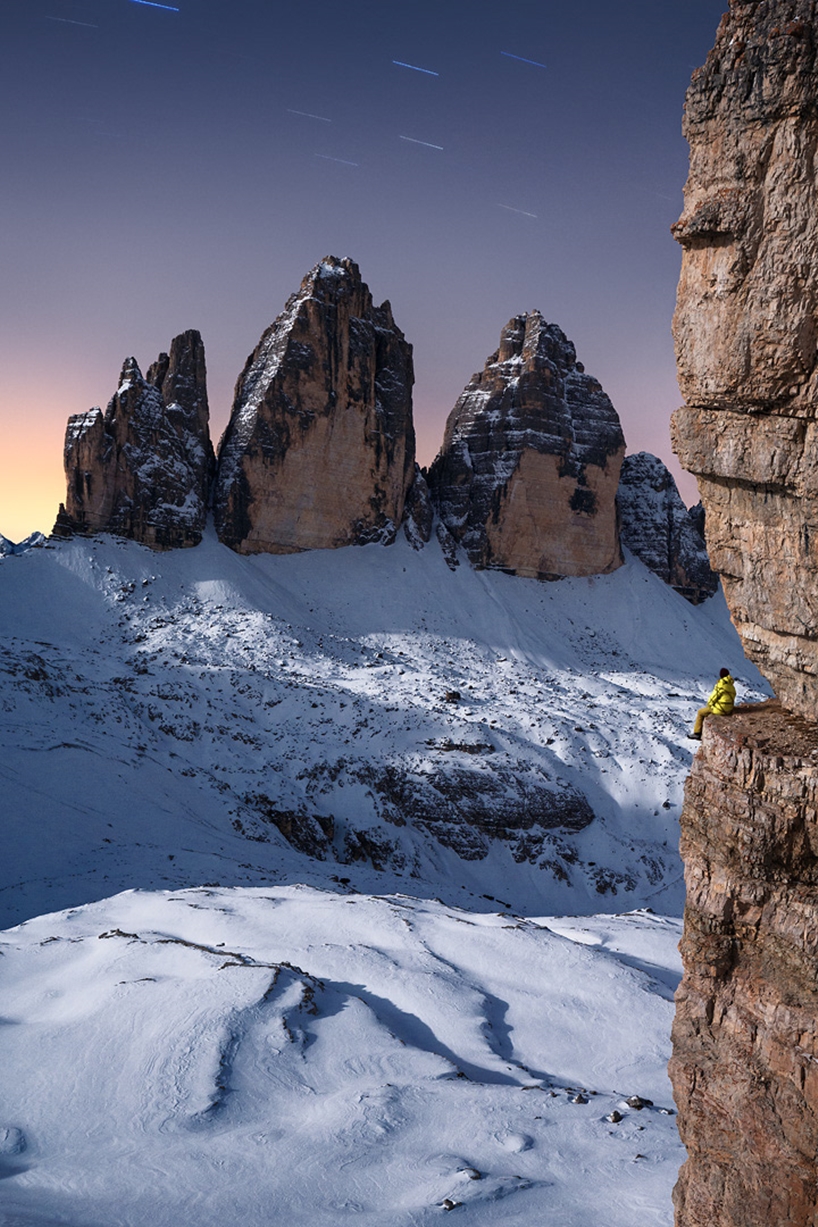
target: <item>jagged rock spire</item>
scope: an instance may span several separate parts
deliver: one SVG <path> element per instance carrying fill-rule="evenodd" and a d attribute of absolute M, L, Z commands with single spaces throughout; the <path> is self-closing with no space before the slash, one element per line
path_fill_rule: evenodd
<path fill-rule="evenodd" d="M 104 531 L 118 534 L 159 549 L 198 544 L 204 527 L 214 460 L 209 434 L 204 348 L 198 331 L 188 331 L 173 339 L 169 354 L 162 354 L 144 378 L 134 357 L 125 360 L 116 392 L 104 414 L 97 408 L 69 417 L 64 449 L 67 495 L 54 530 L 58 535 Z"/>
<path fill-rule="evenodd" d="M 701 504 L 689 511 L 680 497 L 673 476 L 661 460 L 646 451 L 624 457 L 617 497 L 622 542 L 657 575 L 693 604 L 697 604 L 713 595 L 718 588 L 719 578 L 710 568 L 706 547 L 699 524 L 703 519 Z"/>
<path fill-rule="evenodd" d="M 464 390 L 448 419 L 442 448 L 430 471 L 430 484 L 443 524 L 464 549 L 474 565 L 499 568 L 530 576 L 586 575 L 614 570 L 622 561 L 616 522 L 615 497 L 625 443 L 616 411 L 597 380 L 586 374 L 573 345 L 560 330 L 535 311 L 513 318 L 502 331 L 499 348 Z"/>
<path fill-rule="evenodd" d="M 388 301 L 377 308 L 353 261 L 328 257 L 311 270 L 276 321 L 266 330 L 237 381 L 231 418 L 221 443 L 214 503 L 216 526 L 221 540 L 240 552 L 283 553 L 394 539 L 414 472 L 415 439 L 412 418 L 413 351 L 394 321 Z"/>

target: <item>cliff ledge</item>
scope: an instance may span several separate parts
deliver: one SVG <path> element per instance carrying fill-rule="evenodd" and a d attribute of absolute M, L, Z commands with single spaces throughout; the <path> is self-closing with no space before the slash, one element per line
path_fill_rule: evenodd
<path fill-rule="evenodd" d="M 818 1145 L 818 726 L 771 703 L 737 708 L 732 716 L 706 720 L 702 745 L 686 785 L 681 844 L 687 891 L 682 953 L 685 972 L 678 994 L 670 1071 L 679 1112 L 679 1131 L 689 1154 L 674 1193 L 678 1223 L 688 1227 L 778 1227 L 814 1227 L 816 1207 L 816 1156 Z"/>

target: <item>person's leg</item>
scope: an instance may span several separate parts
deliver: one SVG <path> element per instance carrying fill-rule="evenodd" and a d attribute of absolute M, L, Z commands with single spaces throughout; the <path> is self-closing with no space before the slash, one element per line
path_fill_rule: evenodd
<path fill-rule="evenodd" d="M 710 708 L 706 706 L 698 710 L 693 731 L 694 735 L 701 735 L 704 721 L 711 713 Z"/>

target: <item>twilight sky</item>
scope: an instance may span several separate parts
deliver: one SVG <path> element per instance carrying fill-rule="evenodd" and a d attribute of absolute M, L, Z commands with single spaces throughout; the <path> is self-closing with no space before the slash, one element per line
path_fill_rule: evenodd
<path fill-rule="evenodd" d="M 681 253 L 668 232 L 680 211 L 688 152 L 679 127 L 690 72 L 705 60 L 727 0 L 178 0 L 166 6 L 139 0 L 2 0 L 0 15 L 0 252 L 0 532 L 14 540 L 51 526 L 64 490 L 62 443 L 67 415 L 108 403 L 124 358 L 133 353 L 144 371 L 175 334 L 194 326 L 205 338 L 214 440 L 226 425 L 235 380 L 249 352 L 312 265 L 328 253 L 355 259 L 377 302 L 390 299 L 397 324 L 415 348 L 415 424 L 421 464 L 433 459 L 449 412 L 466 382 L 497 346 L 501 328 L 512 315 L 536 308 L 565 331 L 618 408 L 630 451 L 649 449 L 671 464 L 668 419 L 678 402 L 670 327 Z M 695 484 L 688 476 L 681 490 L 695 502 Z"/>

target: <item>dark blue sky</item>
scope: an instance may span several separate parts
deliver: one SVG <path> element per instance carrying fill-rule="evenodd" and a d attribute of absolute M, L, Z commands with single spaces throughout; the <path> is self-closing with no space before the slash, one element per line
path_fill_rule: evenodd
<path fill-rule="evenodd" d="M 0 531 L 13 538 L 50 525 L 62 492 L 61 453 L 65 417 L 110 398 L 124 357 L 133 353 L 144 369 L 177 332 L 197 326 L 207 347 L 214 435 L 225 426 L 234 380 L 250 350 L 309 268 L 325 254 L 354 257 L 378 302 L 390 298 L 397 323 L 415 347 L 415 410 L 421 460 L 431 460 L 453 401 L 495 346 L 509 316 L 537 307 L 575 341 L 580 359 L 602 382 L 619 410 L 630 450 L 649 449 L 670 460 L 667 419 L 678 403 L 670 329 L 680 254 L 667 229 L 679 214 L 688 156 L 679 128 L 685 88 L 710 48 L 726 0 L 538 0 L 418 0 L 399 5 L 388 0 L 179 0 L 177 11 L 131 0 L 4 0 L 0 17 L 0 141 L 2 145 L 2 317 L 0 331 Z"/>

